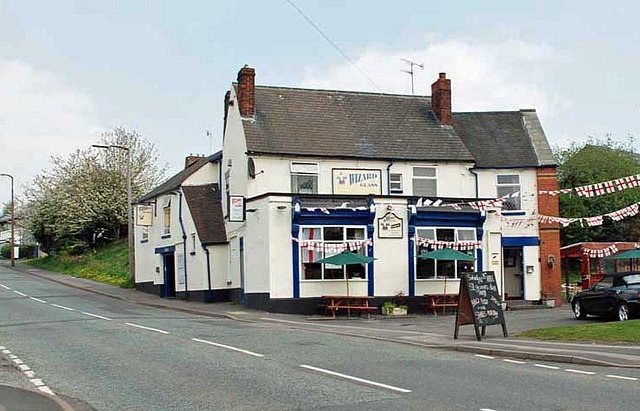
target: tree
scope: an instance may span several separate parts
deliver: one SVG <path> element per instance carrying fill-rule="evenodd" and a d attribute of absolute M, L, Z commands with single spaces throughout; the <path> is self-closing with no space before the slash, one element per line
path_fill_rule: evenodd
<path fill-rule="evenodd" d="M 127 230 L 127 169 L 128 155 L 125 150 L 113 149 L 102 150 L 88 147 L 83 149 L 78 149 L 67 157 L 51 157 L 52 169 L 37 176 L 27 189 L 26 194 L 29 205 L 29 228 L 45 251 L 55 251 L 65 248 L 72 252 L 77 252 L 99 243 L 126 236 Z M 156 147 L 134 131 L 128 131 L 123 128 L 117 128 L 102 135 L 98 144 L 109 146 L 114 145 L 129 147 L 131 154 L 131 170 L 133 199 L 138 198 L 160 182 L 164 175 L 166 167 L 160 168 L 157 163 L 158 157 Z"/>
<path fill-rule="evenodd" d="M 573 144 L 568 148 L 555 150 L 559 166 L 558 171 L 559 184 L 561 188 L 570 188 L 612 180 L 640 173 L 640 156 L 634 152 L 632 138 L 626 143 L 617 142 L 608 137 L 605 141 L 591 140 L 581 145 Z M 568 218 L 598 216 L 629 206 L 640 201 L 640 191 L 636 189 L 616 192 L 590 198 L 578 196 L 574 193 L 560 195 L 560 209 L 562 217 Z M 561 240 L 563 245 L 588 241 L 637 241 L 640 237 L 640 220 L 637 216 L 617 222 L 605 217 L 602 226 L 588 227 L 575 222 L 561 230 Z"/>

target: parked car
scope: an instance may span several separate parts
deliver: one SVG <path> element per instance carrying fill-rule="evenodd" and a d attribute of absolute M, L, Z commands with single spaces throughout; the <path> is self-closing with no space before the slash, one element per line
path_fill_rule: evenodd
<path fill-rule="evenodd" d="M 607 274 L 600 281 L 590 288 L 575 295 L 572 300 L 572 306 L 575 317 L 580 320 L 584 319 L 589 315 L 608 316 L 613 317 L 620 321 L 626 320 L 640 313 L 640 272 L 625 272 L 623 273 Z"/>

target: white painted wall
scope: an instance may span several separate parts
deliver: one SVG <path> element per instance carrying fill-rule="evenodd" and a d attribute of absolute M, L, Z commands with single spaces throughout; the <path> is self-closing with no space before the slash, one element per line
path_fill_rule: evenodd
<path fill-rule="evenodd" d="M 401 292 L 405 295 L 408 295 L 409 285 L 409 280 L 408 247 L 407 243 L 408 235 L 408 216 L 406 199 L 384 199 L 378 198 L 376 201 L 376 214 L 374 222 L 374 255 L 377 259 L 374 263 L 374 290 L 376 295 L 392 296 Z M 388 238 L 379 238 L 377 223 L 377 219 L 385 216 L 387 212 L 391 212 L 403 220 L 403 238 L 394 239 Z"/>
<path fill-rule="evenodd" d="M 256 172 L 265 171 L 248 180 L 247 191 L 247 196 L 252 197 L 269 192 L 291 193 L 291 161 L 308 162 L 315 162 L 319 164 L 318 188 L 319 194 L 333 194 L 332 168 L 371 169 L 381 170 L 382 180 L 382 194 L 388 194 L 388 180 L 387 169 L 389 165 L 388 161 L 350 159 L 352 160 L 326 159 L 308 157 L 291 159 L 293 158 L 260 155 L 262 156 L 253 156 Z M 443 197 L 475 197 L 475 178 L 468 170 L 470 164 L 456 163 L 446 163 L 394 162 L 390 169 L 390 173 L 401 173 L 403 177 L 403 195 L 412 195 L 412 180 L 413 166 L 437 166 L 438 184 L 438 196 Z M 246 159 L 241 165 L 246 169 Z M 234 167 L 237 162 L 234 158 Z"/>
<path fill-rule="evenodd" d="M 539 255 L 539 247 L 534 246 L 523 247 L 524 272 L 524 296 L 525 300 L 538 300 L 541 296 L 541 281 Z M 534 266 L 534 272 L 531 274 L 526 274 L 526 265 Z"/>

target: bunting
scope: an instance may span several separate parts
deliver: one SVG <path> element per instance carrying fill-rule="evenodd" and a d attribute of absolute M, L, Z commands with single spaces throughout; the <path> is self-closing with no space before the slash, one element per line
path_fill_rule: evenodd
<path fill-rule="evenodd" d="M 638 174 L 607 181 L 571 188 L 556 190 L 540 190 L 538 194 L 546 194 L 552 196 L 574 192 L 579 196 L 591 198 L 590 197 L 599 196 L 629 189 L 636 188 L 640 185 L 640 174 Z"/>
<path fill-rule="evenodd" d="M 370 247 L 373 243 L 372 239 L 347 241 L 340 243 L 324 243 L 319 241 L 307 240 L 300 240 L 296 238 L 292 238 L 293 241 L 298 242 L 300 248 L 312 251 L 322 252 L 323 251 L 333 254 L 339 253 L 347 250 L 352 251 L 357 251 L 361 249 L 366 245 Z"/>
<path fill-rule="evenodd" d="M 431 247 L 437 249 L 449 248 L 460 251 L 473 250 L 482 248 L 482 242 L 478 241 L 441 241 L 417 237 L 412 241 L 415 241 L 417 245 L 422 246 L 426 246 Z"/>
<path fill-rule="evenodd" d="M 587 256 L 591 258 L 600 258 L 612 255 L 618 252 L 618 250 L 615 244 L 614 244 L 602 249 L 592 249 L 582 246 L 582 253 Z"/>
<path fill-rule="evenodd" d="M 603 225 L 604 217 L 608 217 L 615 221 L 620 221 L 626 218 L 632 217 L 638 214 L 640 209 L 640 203 L 636 203 L 629 206 L 606 214 L 597 216 L 576 218 L 567 218 L 543 215 L 538 215 L 538 221 L 541 223 L 558 223 L 565 227 L 572 223 L 579 221 L 583 221 L 588 226 L 598 226 Z"/>

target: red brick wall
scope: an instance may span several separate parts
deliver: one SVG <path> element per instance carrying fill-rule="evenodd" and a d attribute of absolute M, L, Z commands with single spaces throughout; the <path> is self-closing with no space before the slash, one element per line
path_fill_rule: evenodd
<path fill-rule="evenodd" d="M 560 232 L 557 223 L 539 223 L 540 239 L 541 243 L 540 248 L 541 288 L 543 297 L 556 299 L 556 306 L 562 304 L 561 289 L 560 241 Z M 553 167 L 546 167 L 537 169 L 537 180 L 538 190 L 558 190 L 558 183 L 556 169 Z M 540 194 L 538 197 L 538 209 L 539 214 L 554 216 L 559 216 L 559 207 L 558 196 L 550 196 L 546 194 Z M 550 260 L 554 260 L 552 264 Z"/>

